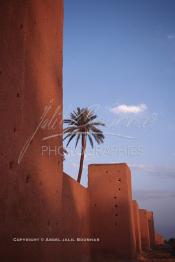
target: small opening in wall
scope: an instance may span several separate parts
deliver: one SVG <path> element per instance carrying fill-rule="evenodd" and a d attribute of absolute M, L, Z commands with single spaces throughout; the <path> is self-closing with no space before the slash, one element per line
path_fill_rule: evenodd
<path fill-rule="evenodd" d="M 94 207 L 96 207 L 96 204 L 94 204 Z"/>
<path fill-rule="evenodd" d="M 115 197 L 114 195 L 114 199 L 117 199 L 116 195 Z"/>
<path fill-rule="evenodd" d="M 120 182 L 121 182 L 121 178 L 118 178 L 117 181 Z"/>
<path fill-rule="evenodd" d="M 116 212 L 115 216 L 117 217 L 118 215 Z"/>
<path fill-rule="evenodd" d="M 16 96 L 17 96 L 18 99 L 20 96 L 20 94 L 18 92 Z"/>
<path fill-rule="evenodd" d="M 15 126 L 13 130 L 14 134 L 16 133 L 16 129 Z"/>
<path fill-rule="evenodd" d="M 120 187 L 119 189 L 118 187 L 118 191 L 121 191 Z"/>
<path fill-rule="evenodd" d="M 12 162 L 11 160 L 9 163 L 9 169 L 12 169 L 14 164 L 13 160 Z"/>
<path fill-rule="evenodd" d="M 23 24 L 21 24 L 20 27 L 20 29 L 23 29 Z"/>
<path fill-rule="evenodd" d="M 26 178 L 26 183 L 29 183 L 30 179 L 30 175 L 27 175 Z"/>
<path fill-rule="evenodd" d="M 108 171 L 105 172 L 108 173 Z"/>
<path fill-rule="evenodd" d="M 116 209 L 118 206 L 116 203 L 115 205 Z"/>

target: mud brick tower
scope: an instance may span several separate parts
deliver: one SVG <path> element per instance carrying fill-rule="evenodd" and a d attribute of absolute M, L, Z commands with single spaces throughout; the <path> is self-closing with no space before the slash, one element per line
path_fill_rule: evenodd
<path fill-rule="evenodd" d="M 143 209 L 139 209 L 140 224 L 141 236 L 142 249 L 146 251 L 150 249 L 150 241 L 149 230 L 148 219 L 147 210 Z"/>
<path fill-rule="evenodd" d="M 30 243 L 17 243 L 12 240 L 15 237 L 29 237 L 58 236 L 61 226 L 59 221 L 61 209 L 62 171 L 62 158 L 61 154 L 50 156 L 46 154 L 42 155 L 42 146 L 53 147 L 57 146 L 62 147 L 62 137 L 60 136 L 54 139 L 43 141 L 43 138 L 50 135 L 62 133 L 62 42 L 63 20 L 63 0 L 20 0 L 0 0 L 0 28 L 1 32 L 0 51 L 0 80 L 1 92 L 0 90 L 1 101 L 0 108 L 2 129 L 1 130 L 1 175 L 0 200 L 1 204 L 0 217 L 1 239 L 1 261 L 34 261 L 55 261 L 58 254 L 58 245 L 55 247 L 39 242 L 34 245 Z M 56 111 L 55 120 L 51 119 Z"/>
<path fill-rule="evenodd" d="M 139 212 L 139 208 L 136 200 L 133 200 L 133 205 L 134 221 L 135 229 L 136 243 L 137 253 L 141 253 L 142 250 L 141 245 L 141 238 L 140 223 Z"/>
<path fill-rule="evenodd" d="M 155 234 L 154 225 L 154 221 L 153 212 L 151 211 L 147 211 L 148 221 L 149 232 L 150 240 L 150 246 L 152 249 L 155 245 Z"/>
<path fill-rule="evenodd" d="M 104 258 L 110 254 L 114 257 L 119 258 L 134 258 L 136 255 L 136 245 L 134 227 L 131 187 L 131 175 L 130 170 L 126 164 L 94 164 L 89 166 L 89 182 L 88 186 L 89 190 L 90 206 L 90 215 L 91 231 L 93 236 L 100 238 L 100 242 L 92 245 L 92 253 L 96 256 L 100 255 Z"/>

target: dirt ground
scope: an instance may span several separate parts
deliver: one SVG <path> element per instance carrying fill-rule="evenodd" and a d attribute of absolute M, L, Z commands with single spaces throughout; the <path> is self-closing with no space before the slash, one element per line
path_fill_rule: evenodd
<path fill-rule="evenodd" d="M 143 256 L 139 258 L 138 262 L 175 262 L 175 257 L 172 253 L 172 251 L 168 245 L 163 245 L 165 246 L 160 246 L 153 250 L 148 252 L 149 253 L 143 253 Z"/>

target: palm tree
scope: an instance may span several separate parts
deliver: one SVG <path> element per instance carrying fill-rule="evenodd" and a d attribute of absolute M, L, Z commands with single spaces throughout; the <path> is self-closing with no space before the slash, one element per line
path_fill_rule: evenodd
<path fill-rule="evenodd" d="M 81 138 L 81 153 L 79 169 L 77 181 L 78 182 L 80 183 L 82 174 L 84 158 L 84 156 L 86 148 L 87 139 L 87 137 L 93 149 L 94 142 L 93 144 L 93 138 L 99 144 L 104 142 L 104 138 L 105 138 L 102 131 L 96 127 L 99 126 L 104 126 L 104 124 L 95 120 L 98 116 L 93 111 L 87 108 L 81 108 L 77 107 L 77 109 L 72 112 L 69 119 L 64 119 L 64 123 L 68 124 L 68 128 L 67 126 L 64 130 L 65 137 L 63 138 L 68 140 L 66 147 L 67 147 L 73 138 L 76 138 L 75 148 L 76 148 L 80 138 Z"/>

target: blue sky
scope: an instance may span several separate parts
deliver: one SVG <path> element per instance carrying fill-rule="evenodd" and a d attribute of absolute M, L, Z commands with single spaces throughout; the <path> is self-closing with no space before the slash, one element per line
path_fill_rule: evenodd
<path fill-rule="evenodd" d="M 167 237 L 175 236 L 175 226 L 174 222 L 175 212 L 175 191 L 174 187 L 175 177 L 175 107 L 174 103 L 175 91 L 175 0 L 169 0 L 123 0 L 65 0 L 64 43 L 64 116 L 66 117 L 74 108 L 88 106 L 94 109 L 98 115 L 99 119 L 107 124 L 103 130 L 105 134 L 105 143 L 101 146 L 96 146 L 93 152 L 88 144 L 82 181 L 83 185 L 87 186 L 87 164 L 94 163 L 126 162 L 132 169 L 133 196 L 138 200 L 140 207 L 151 209 L 155 212 L 156 229 Z M 69 153 L 64 164 L 65 171 L 76 179 L 78 169 L 80 148 L 74 151 L 74 141 L 68 149 Z"/>

